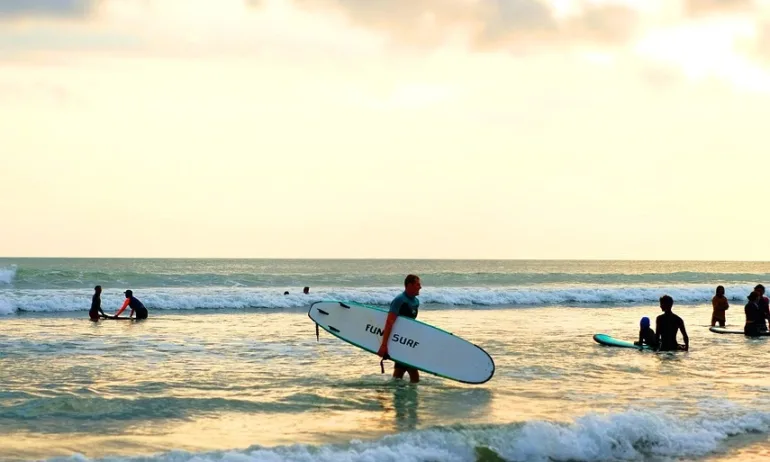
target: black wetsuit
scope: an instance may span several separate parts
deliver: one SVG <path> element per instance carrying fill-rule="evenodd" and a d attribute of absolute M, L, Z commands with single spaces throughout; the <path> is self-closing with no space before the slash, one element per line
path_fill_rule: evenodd
<path fill-rule="evenodd" d="M 129 300 L 129 306 L 135 313 L 135 319 L 139 320 L 148 318 L 148 311 L 144 305 L 135 297 L 131 296 Z"/>
<path fill-rule="evenodd" d="M 757 300 L 757 304 L 759 308 L 762 315 L 762 319 L 758 322 L 760 331 L 767 331 L 767 324 L 765 320 L 770 318 L 770 301 L 767 297 L 763 296 Z"/>
<path fill-rule="evenodd" d="M 649 327 L 640 330 L 639 341 L 634 343 L 639 346 L 647 345 L 656 350 L 658 344 L 657 337 L 654 330 Z"/>
<path fill-rule="evenodd" d="M 759 332 L 766 329 L 762 329 L 765 325 L 765 316 L 760 306 L 754 302 L 750 302 L 746 304 L 744 309 L 746 318 L 746 322 L 744 328 L 744 334 L 747 336 L 757 336 Z"/>
<path fill-rule="evenodd" d="M 101 313 L 101 315 L 106 316 L 104 312 L 101 307 L 101 303 L 100 294 L 94 294 L 92 298 L 92 302 L 91 307 L 89 313 L 89 317 L 94 321 L 98 321 Z"/>
<path fill-rule="evenodd" d="M 659 347 L 658 351 L 675 351 L 683 349 L 677 342 L 677 332 L 681 330 L 685 344 L 689 344 L 689 340 L 683 320 L 677 315 L 671 312 L 669 312 L 658 316 L 656 320 L 656 337 L 659 343 Z"/>

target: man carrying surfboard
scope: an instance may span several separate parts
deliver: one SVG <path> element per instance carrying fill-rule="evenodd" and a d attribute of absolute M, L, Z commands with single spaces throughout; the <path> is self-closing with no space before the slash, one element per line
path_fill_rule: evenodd
<path fill-rule="evenodd" d="M 382 343 L 377 354 L 383 358 L 389 358 L 388 351 L 388 344 L 394 324 L 399 315 L 414 319 L 418 316 L 419 301 L 418 297 L 421 287 L 421 282 L 419 277 L 410 273 L 404 280 L 405 290 L 400 294 L 394 298 L 390 305 L 389 313 L 383 330 Z M 402 379 L 405 373 L 409 374 L 411 384 L 419 382 L 419 371 L 415 368 L 394 361 L 394 367 L 393 378 Z"/>

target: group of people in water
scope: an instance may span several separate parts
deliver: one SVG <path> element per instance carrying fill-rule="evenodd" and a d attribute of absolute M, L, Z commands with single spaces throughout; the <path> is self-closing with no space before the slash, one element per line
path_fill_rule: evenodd
<path fill-rule="evenodd" d="M 89 311 L 89 317 L 91 321 L 96 322 L 103 318 L 112 319 L 117 319 L 123 311 L 129 306 L 131 310 L 129 316 L 130 319 L 142 320 L 148 318 L 148 311 L 144 305 L 140 300 L 133 296 L 133 293 L 131 289 L 124 291 L 125 299 L 123 304 L 114 315 L 107 315 L 103 310 L 101 306 L 101 297 L 102 287 L 98 285 L 95 287 L 90 310 Z"/>
<path fill-rule="evenodd" d="M 643 317 L 640 322 L 639 340 L 633 343 L 640 347 L 647 346 L 656 351 L 689 351 L 689 339 L 683 319 L 672 312 L 674 301 L 671 296 L 665 295 L 659 298 L 660 307 L 663 313 L 656 318 L 654 331 L 648 317 Z M 421 284 L 420 277 L 410 273 L 404 280 L 405 290 L 396 297 L 390 305 L 389 313 L 384 329 L 383 340 L 377 355 L 389 359 L 387 344 L 387 340 L 397 318 L 403 316 L 413 319 L 417 317 Z M 765 287 L 759 283 L 748 296 L 748 301 L 744 308 L 745 317 L 744 334 L 748 336 L 758 336 L 769 331 L 767 321 L 770 321 L 770 300 L 765 294 Z M 101 307 L 101 286 L 96 285 L 89 314 L 91 321 L 97 322 L 102 318 L 117 318 L 126 308 L 131 307 L 129 318 L 140 320 L 148 318 L 148 312 L 143 303 L 134 296 L 132 290 L 125 290 L 125 302 L 114 315 L 107 315 Z M 711 326 L 726 327 L 726 311 L 730 308 L 724 287 L 719 285 L 712 300 L 712 313 Z M 396 362 L 393 377 L 402 378 L 407 372 L 412 382 L 419 382 L 419 373 L 416 369 Z M 685 344 L 679 344 L 676 337 L 680 331 Z M 303 287 L 304 294 L 309 294 L 309 287 Z"/>
<path fill-rule="evenodd" d="M 148 318 L 148 311 L 142 302 L 134 296 L 131 289 L 124 291 L 125 299 L 123 304 L 114 315 L 109 315 L 104 312 L 101 306 L 101 299 L 102 287 L 98 284 L 94 289 L 94 294 L 92 297 L 91 307 L 89 311 L 89 317 L 92 322 L 97 322 L 101 319 L 115 319 L 129 307 L 131 308 L 129 319 L 143 320 Z M 309 294 L 310 288 L 306 285 L 303 289 L 303 294 Z M 283 295 L 289 295 L 288 290 Z"/>
<path fill-rule="evenodd" d="M 665 294 L 660 300 L 660 306 L 663 313 L 656 318 L 656 325 L 654 331 L 651 327 L 650 319 L 644 316 L 640 322 L 639 340 L 633 343 L 639 347 L 648 346 L 656 351 L 689 351 L 689 341 L 684 322 L 681 318 L 672 312 L 673 298 Z M 759 283 L 747 297 L 748 301 L 744 308 L 745 317 L 744 332 L 745 336 L 760 336 L 768 332 L 768 321 L 770 321 L 770 300 L 765 294 L 765 287 Z M 725 293 L 725 288 L 721 285 L 716 288 L 716 292 L 712 300 L 712 313 L 711 326 L 726 327 L 726 312 L 729 308 L 729 303 Z M 681 332 L 684 342 L 683 346 L 677 342 L 677 332 Z"/>
<path fill-rule="evenodd" d="M 747 297 L 748 301 L 744 308 L 745 317 L 744 334 L 747 336 L 758 336 L 764 332 L 768 332 L 768 326 L 767 321 L 770 320 L 770 300 L 765 294 L 765 287 L 761 284 L 757 284 L 754 289 Z M 729 304 L 727 299 L 724 294 L 725 290 L 723 286 L 718 286 L 715 295 L 712 300 L 713 311 L 711 325 L 713 327 L 718 323 L 720 327 L 724 327 L 726 323 L 726 312 L 729 308 Z"/>

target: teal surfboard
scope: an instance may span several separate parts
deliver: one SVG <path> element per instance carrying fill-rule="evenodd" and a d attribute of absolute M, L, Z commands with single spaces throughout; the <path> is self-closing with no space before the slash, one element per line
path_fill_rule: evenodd
<path fill-rule="evenodd" d="M 639 346 L 635 345 L 631 342 L 620 340 L 605 334 L 595 334 L 593 337 L 594 341 L 602 345 L 607 346 L 624 348 L 628 348 L 639 349 Z M 644 350 L 652 350 L 648 345 L 643 345 L 642 348 Z"/>

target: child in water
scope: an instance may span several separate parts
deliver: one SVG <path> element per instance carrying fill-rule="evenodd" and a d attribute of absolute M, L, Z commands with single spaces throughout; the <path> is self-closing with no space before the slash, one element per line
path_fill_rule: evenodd
<path fill-rule="evenodd" d="M 658 344 L 656 335 L 654 330 L 650 326 L 650 319 L 647 317 L 643 317 L 640 322 L 639 341 L 633 343 L 640 347 L 646 344 L 652 349 L 656 349 Z"/>
<path fill-rule="evenodd" d="M 725 294 L 725 289 L 722 285 L 716 287 L 716 293 L 712 300 L 712 304 L 713 310 L 711 323 L 712 328 L 718 322 L 720 327 L 725 327 L 726 319 L 726 312 L 729 308 L 729 304 Z"/>

